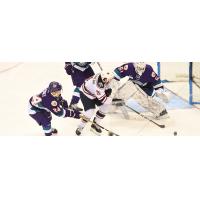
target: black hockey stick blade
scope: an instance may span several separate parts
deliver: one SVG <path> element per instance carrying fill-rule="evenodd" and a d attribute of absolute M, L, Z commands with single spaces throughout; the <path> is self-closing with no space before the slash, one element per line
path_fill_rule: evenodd
<path fill-rule="evenodd" d="M 159 124 L 153 121 L 151 122 L 153 122 L 158 126 L 161 128 L 165 128 L 165 125 Z"/>
<path fill-rule="evenodd" d="M 98 126 L 106 131 L 107 131 L 109 137 L 110 136 L 121 136 L 113 132 L 98 124 Z M 85 121 L 90 122 L 92 124 L 97 124 L 93 121 L 89 120 L 82 117 L 82 119 L 85 119 Z"/>
<path fill-rule="evenodd" d="M 113 132 L 109 131 L 108 134 L 108 136 L 121 136 Z"/>

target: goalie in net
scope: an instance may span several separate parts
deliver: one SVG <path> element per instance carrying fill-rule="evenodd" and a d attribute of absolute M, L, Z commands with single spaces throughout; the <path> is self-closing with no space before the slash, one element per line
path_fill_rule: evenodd
<path fill-rule="evenodd" d="M 116 68 L 114 71 L 115 80 L 120 81 L 120 79 L 125 77 L 129 77 L 129 80 L 117 90 L 117 97 L 118 99 L 122 99 L 125 101 L 131 98 L 132 98 L 146 110 L 152 113 L 154 118 L 157 119 L 164 119 L 169 117 L 166 109 L 164 105 L 158 98 L 162 100 L 163 102 L 167 103 L 169 100 L 168 94 L 165 89 L 158 75 L 156 74 L 151 66 L 142 62 L 137 62 L 133 63 L 128 63 L 124 64 L 121 66 Z"/>

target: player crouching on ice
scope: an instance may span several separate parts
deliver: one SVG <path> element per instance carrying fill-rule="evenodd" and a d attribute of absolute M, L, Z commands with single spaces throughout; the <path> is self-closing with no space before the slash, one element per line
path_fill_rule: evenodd
<path fill-rule="evenodd" d="M 117 67 L 114 71 L 114 75 L 116 80 L 120 80 L 120 79 L 125 77 L 129 77 L 129 79 L 118 91 L 118 97 L 126 101 L 127 100 L 131 98 L 132 98 L 144 108 L 148 111 L 152 113 L 153 113 L 153 117 L 156 119 L 164 119 L 169 117 L 166 109 L 162 102 L 158 101 L 157 97 L 158 98 L 162 99 L 166 104 L 169 100 L 168 98 L 168 94 L 165 89 L 161 81 L 159 76 L 158 76 L 150 65 L 146 64 L 143 62 L 137 62 L 133 63 L 128 63 L 121 65 L 123 66 Z"/>
<path fill-rule="evenodd" d="M 98 135 L 101 135 L 102 131 L 102 130 L 99 126 L 101 121 L 109 110 L 109 108 L 112 102 L 112 98 L 110 96 L 112 92 L 112 90 L 110 87 L 110 83 L 113 78 L 114 78 L 114 74 L 109 72 L 103 72 L 97 74 L 89 79 L 86 80 L 81 87 L 80 92 L 80 96 L 84 109 L 83 118 L 81 118 L 81 121 L 76 131 L 76 135 L 80 136 L 84 128 L 88 121 L 90 121 L 95 112 L 96 105 L 97 107 L 98 105 L 98 110 L 91 126 L 91 131 Z"/>
<path fill-rule="evenodd" d="M 58 131 L 54 128 L 51 127 L 51 123 L 52 117 L 51 112 L 57 116 L 60 117 L 70 117 L 80 119 L 80 115 L 81 113 L 79 111 L 73 110 L 68 109 L 68 105 L 67 101 L 63 99 L 61 95 L 62 87 L 60 83 L 56 82 L 52 82 L 48 85 L 50 86 L 38 95 L 34 96 L 31 97 L 29 101 L 29 115 L 41 126 L 42 126 L 45 136 L 50 136 L 53 134 L 57 134 Z"/>

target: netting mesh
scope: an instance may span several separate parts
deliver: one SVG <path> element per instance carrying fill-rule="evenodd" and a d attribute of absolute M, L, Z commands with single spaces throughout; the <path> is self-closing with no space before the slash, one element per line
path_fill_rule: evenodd
<path fill-rule="evenodd" d="M 192 64 L 192 68 L 191 72 L 192 72 L 190 75 L 190 77 L 192 81 L 192 95 L 191 93 L 192 99 L 192 103 L 200 103 L 200 62 L 193 62 Z"/>
<path fill-rule="evenodd" d="M 189 81 L 189 63 L 185 62 L 160 62 L 160 76 L 162 80 L 165 80 L 171 82 L 185 82 Z"/>
<path fill-rule="evenodd" d="M 196 84 L 196 86 L 200 88 L 200 62 L 193 62 L 192 77 L 194 84 Z"/>

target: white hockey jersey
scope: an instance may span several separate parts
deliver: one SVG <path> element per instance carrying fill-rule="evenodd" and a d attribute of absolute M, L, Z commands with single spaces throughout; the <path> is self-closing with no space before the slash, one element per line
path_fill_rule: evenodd
<path fill-rule="evenodd" d="M 100 81 L 100 74 L 96 74 L 96 75 L 86 80 L 81 87 L 80 90 L 84 94 L 90 99 L 97 99 L 103 104 L 111 104 L 112 100 L 110 97 L 107 97 L 105 91 L 110 88 L 110 85 L 108 84 L 104 84 L 104 83 Z"/>

